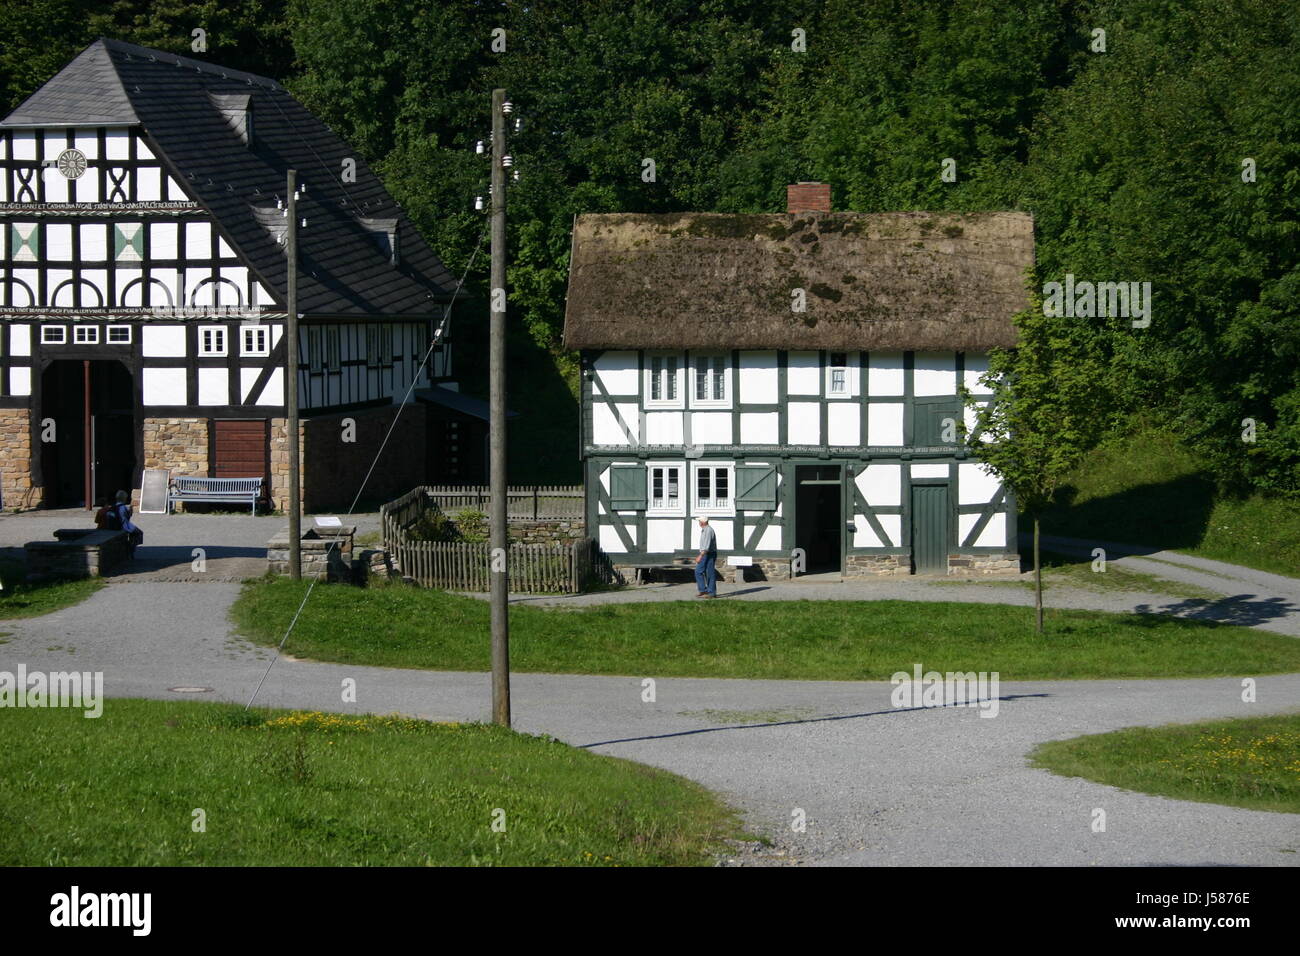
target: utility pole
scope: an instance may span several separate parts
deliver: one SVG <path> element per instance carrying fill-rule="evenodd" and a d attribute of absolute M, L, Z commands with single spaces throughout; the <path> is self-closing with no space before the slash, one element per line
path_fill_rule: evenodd
<path fill-rule="evenodd" d="M 297 189 L 297 169 L 288 169 L 287 174 L 286 214 L 288 221 L 286 236 L 287 272 L 286 371 L 287 435 L 289 466 L 289 541 L 291 578 L 301 580 L 301 523 L 299 435 L 298 374 L 299 364 L 297 298 L 297 229 L 298 221 L 296 211 Z"/>
<path fill-rule="evenodd" d="M 491 209 L 490 328 L 490 551 L 491 557 L 490 594 L 492 688 L 493 723 L 507 727 L 511 725 L 508 622 L 507 517 L 505 320 L 505 285 L 506 227 L 505 120 L 507 108 L 504 89 L 495 89 L 492 94 Z"/>

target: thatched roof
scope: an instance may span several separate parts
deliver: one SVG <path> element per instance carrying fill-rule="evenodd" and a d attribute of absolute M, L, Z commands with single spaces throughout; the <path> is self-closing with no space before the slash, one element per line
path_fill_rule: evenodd
<path fill-rule="evenodd" d="M 670 214 L 591 214 L 579 216 L 575 224 L 565 325 L 565 344 L 570 348 L 767 348 L 790 349 L 982 350 L 1016 344 L 1012 315 L 1029 304 L 1024 277 L 1034 258 L 1032 217 L 1020 212 L 956 213 L 899 212 L 743 215 L 704 213 Z M 792 312 L 792 290 L 805 289 L 806 312 Z"/>

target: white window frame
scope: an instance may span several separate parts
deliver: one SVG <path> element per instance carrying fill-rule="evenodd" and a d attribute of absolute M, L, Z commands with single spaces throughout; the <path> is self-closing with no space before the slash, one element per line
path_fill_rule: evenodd
<path fill-rule="evenodd" d="M 82 325 L 78 324 L 73 326 L 73 342 L 77 345 L 98 345 L 100 340 L 98 325 Z"/>
<path fill-rule="evenodd" d="M 824 392 L 827 399 L 834 400 L 852 399 L 857 395 L 855 375 L 859 370 L 854 363 L 854 352 L 850 350 L 827 350 L 827 364 L 825 370 Z M 834 372 L 843 370 L 844 376 L 844 389 L 840 391 L 833 391 Z M 836 354 L 843 354 L 845 361 L 843 365 L 832 364 Z"/>
<path fill-rule="evenodd" d="M 668 517 L 684 517 L 686 513 L 686 503 L 689 490 L 686 485 L 689 472 L 684 461 L 647 462 L 646 474 L 647 486 L 646 513 L 647 517 L 663 516 Z M 663 503 L 670 500 L 666 494 L 658 500 L 654 495 L 655 485 L 655 472 L 662 469 L 676 469 L 678 474 L 678 493 L 674 504 Z M 664 491 L 668 489 L 667 477 L 665 472 Z"/>
<path fill-rule="evenodd" d="M 229 343 L 227 329 L 223 326 L 199 326 L 197 332 L 198 357 L 226 357 L 229 353 Z M 206 343 L 207 333 L 214 333 L 214 339 L 220 342 L 220 348 L 208 348 Z"/>
<path fill-rule="evenodd" d="M 132 327 L 129 325 L 110 325 L 106 327 L 105 338 L 106 344 L 113 345 L 128 345 L 132 343 Z M 115 339 L 113 337 L 115 332 L 125 332 L 125 339 Z"/>
<path fill-rule="evenodd" d="M 711 408 L 726 409 L 732 406 L 731 366 L 729 353 L 715 352 L 701 352 L 690 356 L 690 370 L 689 381 L 691 408 Z M 698 388 L 701 363 L 708 363 L 708 369 L 706 373 L 706 389 L 709 397 L 702 399 L 698 398 Z M 714 398 L 719 381 L 722 387 L 723 398 Z M 716 364 L 720 359 L 721 365 L 720 371 L 716 369 Z"/>
<path fill-rule="evenodd" d="M 707 460 L 693 463 L 691 473 L 692 513 L 713 516 L 735 516 L 735 462 L 711 461 Z M 699 495 L 699 476 L 706 468 L 710 471 L 709 482 L 711 492 L 716 495 L 716 475 L 719 470 L 726 473 L 727 496 L 724 500 L 715 497 L 703 498 Z"/>
<path fill-rule="evenodd" d="M 62 325 L 41 325 L 40 344 L 45 345 L 63 345 L 67 344 L 67 327 Z M 59 337 L 55 338 L 51 334 L 57 332 Z"/>
<path fill-rule="evenodd" d="M 245 356 L 258 357 L 265 357 L 270 355 L 271 332 L 270 326 L 262 324 L 240 326 L 240 334 L 241 354 Z M 260 347 L 248 348 L 250 334 L 255 342 L 260 337 L 262 343 Z"/>
<path fill-rule="evenodd" d="M 649 352 L 645 357 L 644 394 L 644 407 L 649 408 L 660 408 L 681 409 L 685 407 L 685 363 L 683 353 L 673 352 Z M 656 377 L 654 367 L 655 360 L 664 360 L 664 364 L 659 374 L 661 389 L 661 397 L 657 399 L 653 398 L 654 386 Z M 675 390 L 675 397 L 669 398 L 665 395 L 669 390 L 666 386 L 671 382 Z M 668 360 L 675 360 L 676 366 L 675 373 L 669 372 Z"/>
<path fill-rule="evenodd" d="M 340 326 L 332 324 L 324 326 L 323 353 L 324 371 L 331 373 L 339 373 L 342 369 L 341 330 Z"/>
<path fill-rule="evenodd" d="M 306 343 L 305 356 L 309 373 L 321 373 L 325 371 L 325 348 L 323 327 L 316 325 L 306 327 L 305 332 Z"/>

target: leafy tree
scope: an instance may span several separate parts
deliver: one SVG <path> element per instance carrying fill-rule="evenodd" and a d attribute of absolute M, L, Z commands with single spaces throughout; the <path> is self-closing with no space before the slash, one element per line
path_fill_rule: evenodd
<path fill-rule="evenodd" d="M 1015 349 L 995 349 L 982 382 L 994 390 L 986 409 L 963 389 L 965 403 L 980 412 L 979 435 L 968 445 L 971 454 L 997 472 L 1020 506 L 1032 517 L 1036 631 L 1043 633 L 1043 611 L 1040 548 L 1040 517 L 1068 476 L 1107 432 L 1113 407 L 1103 387 L 1105 380 L 1101 369 L 1073 335 L 1069 320 L 1043 315 L 1042 300 L 1034 294 L 1030 308 L 1015 317 L 1020 339 Z"/>

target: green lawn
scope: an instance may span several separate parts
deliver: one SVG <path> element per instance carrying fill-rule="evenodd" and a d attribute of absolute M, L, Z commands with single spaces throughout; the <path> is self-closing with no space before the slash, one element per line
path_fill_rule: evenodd
<path fill-rule="evenodd" d="M 1226 720 L 1151 728 L 1136 728 L 1042 744 L 1031 755 L 1031 764 L 1064 776 L 1079 777 L 1124 789 L 1199 802 L 1210 802 L 1261 810 L 1300 813 L 1300 713 L 1280 716 Z"/>
<path fill-rule="evenodd" d="M 1218 494 L 1212 475 L 1203 471 L 1201 462 L 1164 430 L 1143 427 L 1132 434 L 1113 439 L 1091 453 L 1071 477 L 1061 502 L 1042 517 L 1043 533 L 1154 546 L 1300 578 L 1300 509 L 1296 502 L 1256 495 L 1239 499 Z M 1031 520 L 1021 515 L 1020 530 L 1032 531 Z"/>
<path fill-rule="evenodd" d="M 0 564 L 0 620 L 33 617 L 50 613 L 78 603 L 88 597 L 103 586 L 102 579 L 96 578 L 45 582 L 30 584 L 25 581 L 25 562 L 18 560 L 2 560 Z"/>
<path fill-rule="evenodd" d="M 696 784 L 666 772 L 487 725 L 442 725 L 398 718 L 367 718 L 261 710 L 245 712 L 237 705 L 110 699 L 100 719 L 85 719 L 79 709 L 0 709 L 0 866 L 350 865 L 675 865 L 710 863 L 724 840 L 741 836 L 734 812 Z M 194 832 L 195 808 L 204 810 L 206 832 Z M 496 809 L 504 810 L 504 833 L 492 829 Z"/>
<path fill-rule="evenodd" d="M 1155 616 L 1048 610 L 1045 638 L 1033 634 L 1032 608 L 960 603 L 799 601 L 753 602 L 722 600 L 605 605 L 578 609 L 511 608 L 511 662 L 517 671 L 634 675 L 791 679 L 883 680 L 920 662 L 928 669 L 998 671 L 1002 680 L 1253 675 L 1300 671 L 1300 640 L 1241 628 Z M 401 585 L 364 589 L 332 584 L 316 588 L 284 650 L 293 656 L 368 665 L 456 670 L 489 669 L 488 605 L 477 599 Z M 246 584 L 231 613 L 241 632 L 257 643 L 276 645 L 298 606 L 307 583 L 265 578 Z"/>

